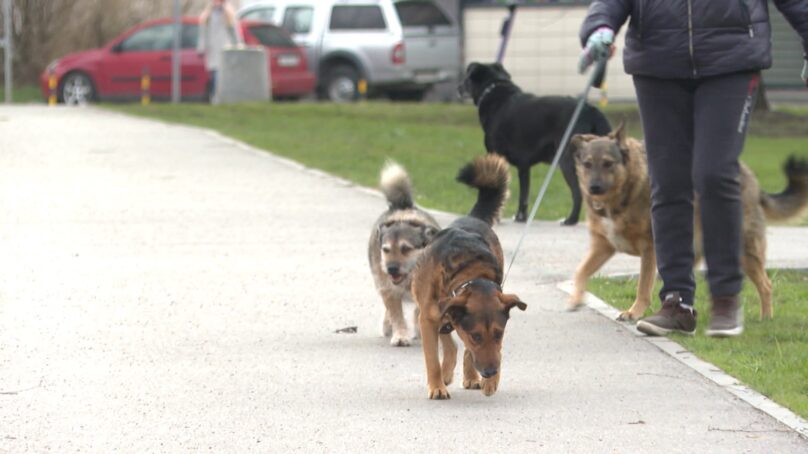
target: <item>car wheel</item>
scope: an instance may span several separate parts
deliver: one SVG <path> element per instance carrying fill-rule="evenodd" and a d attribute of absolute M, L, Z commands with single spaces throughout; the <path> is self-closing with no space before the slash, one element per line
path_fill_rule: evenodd
<path fill-rule="evenodd" d="M 428 90 L 429 89 L 412 89 L 410 90 L 401 90 L 389 91 L 387 94 L 388 98 L 393 101 L 412 101 L 417 102 L 423 100 Z"/>
<path fill-rule="evenodd" d="M 354 102 L 358 97 L 358 84 L 359 76 L 357 71 L 353 67 L 347 66 L 338 66 L 328 71 L 324 88 L 324 97 L 335 103 L 343 103 Z"/>
<path fill-rule="evenodd" d="M 64 77 L 61 84 L 60 95 L 61 101 L 69 105 L 85 104 L 95 99 L 95 89 L 92 81 L 87 74 L 80 72 L 73 72 Z"/>

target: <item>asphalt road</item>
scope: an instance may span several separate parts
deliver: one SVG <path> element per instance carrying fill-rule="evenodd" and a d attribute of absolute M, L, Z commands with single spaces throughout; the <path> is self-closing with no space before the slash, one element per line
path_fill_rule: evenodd
<path fill-rule="evenodd" d="M 373 287 L 365 255 L 369 229 L 386 204 L 377 195 L 198 130 L 127 117 L 92 108 L 1 107 L 0 112 L 0 453 L 41 452 L 418 452 L 687 453 L 808 453 L 806 440 L 592 310 L 564 313 L 564 296 L 554 284 L 567 278 L 586 249 L 586 227 L 563 228 L 547 222 L 536 224 L 506 286 L 530 304 L 526 312 L 514 314 L 506 332 L 501 389 L 491 398 L 461 388 L 456 378 L 450 401 L 428 401 L 421 347 L 393 348 L 380 335 L 382 304 Z M 771 233 L 772 265 L 797 265 L 808 257 L 805 230 L 782 228 Z M 508 257 L 522 227 L 506 221 L 497 227 Z M 635 259 L 621 258 L 610 263 L 608 271 L 636 271 Z M 356 325 L 356 334 L 337 334 L 334 330 Z M 456 169 L 446 169 L 447 184 L 451 184 Z"/>

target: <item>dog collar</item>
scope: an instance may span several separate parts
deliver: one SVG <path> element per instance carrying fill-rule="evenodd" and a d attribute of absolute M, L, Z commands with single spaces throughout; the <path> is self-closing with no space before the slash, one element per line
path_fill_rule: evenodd
<path fill-rule="evenodd" d="M 455 289 L 450 293 L 453 298 L 460 294 L 468 287 L 477 281 L 485 280 L 494 283 L 498 290 L 501 291 L 501 286 L 492 280 L 483 278 L 475 278 L 465 282 Z"/>
<path fill-rule="evenodd" d="M 501 83 L 497 81 L 496 81 L 486 87 L 481 94 L 478 99 L 476 103 L 477 106 L 481 105 L 486 96 L 495 88 L 500 85 L 501 85 Z"/>

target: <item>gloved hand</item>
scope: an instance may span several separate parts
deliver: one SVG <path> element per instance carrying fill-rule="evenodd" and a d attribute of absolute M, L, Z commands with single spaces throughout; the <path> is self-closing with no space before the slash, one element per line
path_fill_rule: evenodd
<path fill-rule="evenodd" d="M 606 58 L 610 57 L 613 49 L 614 31 L 607 27 L 600 27 L 590 35 L 580 57 L 578 67 L 579 73 L 583 73 L 593 62 L 602 58 Z"/>
<path fill-rule="evenodd" d="M 801 75 L 802 79 L 808 88 L 808 60 L 805 60 Z"/>

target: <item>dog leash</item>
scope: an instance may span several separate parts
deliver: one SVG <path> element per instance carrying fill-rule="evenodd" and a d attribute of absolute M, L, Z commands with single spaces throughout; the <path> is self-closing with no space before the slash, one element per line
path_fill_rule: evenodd
<path fill-rule="evenodd" d="M 529 231 L 529 228 L 544 197 L 550 182 L 571 137 L 572 133 L 587 100 L 590 88 L 594 86 L 602 86 L 605 74 L 607 59 L 603 58 L 596 62 L 596 65 L 579 100 L 575 110 L 566 129 L 544 181 L 525 224 L 525 226 L 514 251 L 509 264 L 502 281 L 503 287 L 523 242 Z"/>
<path fill-rule="evenodd" d="M 508 9 L 509 13 L 503 22 L 501 32 L 501 40 L 497 55 L 496 62 L 498 63 L 502 63 L 510 36 L 512 31 L 516 13 L 517 5 L 517 1 L 513 1 L 508 4 Z"/>

